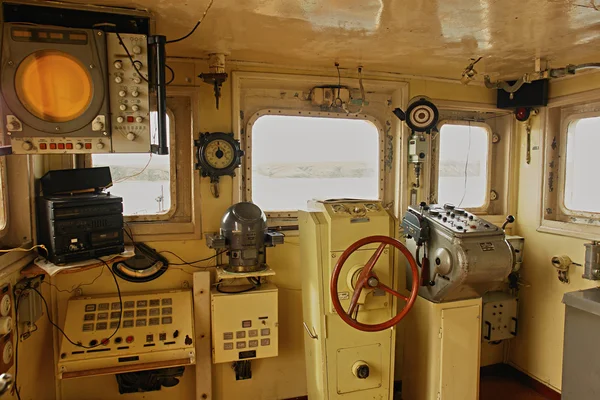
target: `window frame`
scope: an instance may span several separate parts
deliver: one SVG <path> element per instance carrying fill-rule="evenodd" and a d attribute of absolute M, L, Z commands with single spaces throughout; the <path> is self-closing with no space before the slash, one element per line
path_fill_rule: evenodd
<path fill-rule="evenodd" d="M 175 188 L 177 192 L 176 200 L 172 199 L 177 205 L 175 213 L 167 220 L 153 219 L 132 221 L 129 216 L 124 218 L 126 225 L 132 232 L 136 241 L 145 242 L 155 241 L 190 240 L 202 238 L 202 225 L 201 210 L 197 201 L 201 196 L 201 186 L 200 177 L 195 168 L 195 150 L 194 142 L 200 121 L 198 110 L 201 108 L 201 89 L 196 87 L 176 87 L 168 87 L 167 94 L 167 105 L 173 116 L 171 120 L 176 128 L 171 131 L 171 137 L 177 141 L 178 147 L 169 149 L 170 154 L 177 153 L 176 162 L 176 168 L 171 170 L 171 177 L 176 183 Z M 85 165 L 89 166 L 91 162 L 91 156 L 85 156 Z"/>
<path fill-rule="evenodd" d="M 578 219 L 586 220 L 587 219 L 600 219 L 600 212 L 594 212 L 574 210 L 568 208 L 565 203 L 566 185 L 566 177 L 567 151 L 569 128 L 573 122 L 588 118 L 600 117 L 600 111 L 577 114 L 570 115 L 563 120 L 561 125 L 560 154 L 559 169 L 560 167 L 560 181 L 561 183 L 558 188 L 558 205 L 562 214 Z M 584 222 L 576 222 L 580 224 Z"/>
<path fill-rule="evenodd" d="M 476 214 L 481 214 L 486 213 L 489 208 L 491 200 L 492 174 L 491 168 L 492 160 L 492 148 L 493 132 L 491 126 L 485 122 L 468 120 L 452 119 L 444 119 L 439 122 L 437 126 L 438 133 L 432 138 L 432 142 L 437 140 L 436 146 L 437 144 L 436 159 L 434 160 L 435 166 L 435 173 L 431 182 L 432 193 L 436 193 L 436 199 L 438 195 L 439 185 L 440 140 L 441 138 L 441 131 L 444 125 L 474 126 L 484 128 L 487 134 L 487 152 L 486 174 L 487 174 L 486 181 L 485 200 L 482 206 L 469 208 L 465 207 L 460 207 L 462 208 Z"/>
<path fill-rule="evenodd" d="M 587 212 L 568 209 L 564 203 L 566 175 L 566 155 L 569 124 L 576 120 L 592 117 L 600 117 L 600 90 L 591 90 L 591 91 L 560 97 L 550 101 L 544 113 L 542 137 L 542 144 L 544 152 L 544 161 L 541 196 L 540 221 L 537 231 L 541 232 L 592 240 L 597 240 L 600 233 L 600 213 Z"/>
<path fill-rule="evenodd" d="M 366 120 L 374 124 L 378 131 L 379 151 L 378 188 L 378 200 L 383 201 L 385 184 L 385 134 L 382 125 L 378 119 L 366 113 L 354 114 L 349 114 L 337 112 L 323 111 L 314 111 L 272 108 L 258 110 L 250 117 L 246 125 L 244 142 L 245 162 L 243 173 L 243 194 L 245 201 L 252 201 L 252 143 L 253 127 L 256 121 L 262 117 L 269 115 L 288 116 L 292 117 L 299 116 L 307 118 L 334 118 L 345 119 Z M 298 211 L 292 211 L 264 210 L 265 214 L 268 218 L 298 218 Z"/>
<path fill-rule="evenodd" d="M 177 192 L 176 188 L 177 184 L 176 180 L 177 176 L 176 172 L 177 164 L 177 142 L 175 132 L 176 124 L 175 117 L 171 109 L 167 107 L 167 114 L 169 118 L 169 154 L 170 182 L 169 189 L 171 197 L 171 206 L 167 213 L 159 214 L 124 215 L 124 220 L 127 222 L 141 222 L 162 221 L 166 221 L 172 218 L 175 214 L 177 210 Z M 92 154 L 89 157 L 89 165 L 93 167 Z M 139 153 L 142 154 L 152 154 L 150 153 Z M 120 154 L 118 153 L 108 153 L 111 154 Z"/>

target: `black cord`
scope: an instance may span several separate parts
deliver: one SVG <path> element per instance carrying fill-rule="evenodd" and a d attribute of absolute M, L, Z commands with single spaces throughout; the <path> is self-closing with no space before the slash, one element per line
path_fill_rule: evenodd
<path fill-rule="evenodd" d="M 145 82 L 149 83 L 148 79 L 145 78 L 138 68 L 129 51 L 118 32 L 115 32 L 118 39 L 121 45 L 125 51 L 132 65 L 138 74 Z"/>
<path fill-rule="evenodd" d="M 195 32 L 202 22 L 210 9 L 212 7 L 214 0 L 210 0 L 210 1 L 201 18 L 197 22 L 191 31 L 187 34 L 179 38 L 172 40 L 170 40 L 166 41 L 166 44 L 174 43 L 182 41 L 186 39 L 192 35 Z"/>
<path fill-rule="evenodd" d="M 165 84 L 167 85 L 171 84 L 175 79 L 175 73 L 173 69 L 169 66 L 165 64 L 165 67 L 171 72 L 172 76 L 171 79 Z"/>
<path fill-rule="evenodd" d="M 48 304 L 46 300 L 39 290 L 33 287 L 29 288 L 34 291 L 39 295 L 45 306 L 46 313 L 49 323 L 53 326 L 63 335 L 65 339 L 73 345 L 80 348 L 91 349 L 104 345 L 103 341 L 97 344 L 92 346 L 86 346 L 81 343 L 77 343 L 72 340 L 57 324 L 53 322 L 50 316 L 50 312 Z M 100 261 L 106 266 L 113 276 L 117 290 L 119 299 L 120 307 L 119 314 L 119 318 L 117 326 L 114 331 L 106 340 L 109 340 L 116 335 L 121 326 L 123 310 L 123 305 L 120 287 L 117 280 L 116 276 L 112 270 L 104 260 L 98 259 Z"/>
<path fill-rule="evenodd" d="M 237 291 L 225 291 L 221 289 L 220 290 L 220 285 L 224 282 L 220 282 L 216 284 L 216 289 L 219 293 L 228 294 L 237 294 L 249 292 L 257 289 L 261 286 L 260 279 L 257 285 L 251 278 L 248 278 L 248 280 L 252 285 L 252 287 Z"/>
<path fill-rule="evenodd" d="M 197 263 L 202 262 L 208 261 L 217 257 L 222 254 L 226 253 L 226 250 L 219 252 L 212 256 L 202 259 L 190 262 L 188 262 L 175 253 L 171 251 L 164 250 L 159 252 L 159 254 L 166 253 L 171 254 L 183 262 L 181 263 L 173 263 L 169 262 L 169 265 L 177 266 L 181 266 L 186 265 L 197 268 L 211 268 L 209 267 L 203 267 L 192 265 Z"/>

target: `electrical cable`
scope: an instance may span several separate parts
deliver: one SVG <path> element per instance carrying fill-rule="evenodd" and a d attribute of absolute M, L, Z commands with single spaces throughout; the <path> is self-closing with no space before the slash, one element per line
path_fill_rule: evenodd
<path fill-rule="evenodd" d="M 164 250 L 159 252 L 159 254 L 162 253 L 167 253 L 172 255 L 182 261 L 182 263 L 173 263 L 169 262 L 169 265 L 178 266 L 188 265 L 197 268 L 210 268 L 210 266 L 209 266 L 204 267 L 192 265 L 194 264 L 211 260 L 228 251 L 224 250 L 220 252 L 219 252 L 212 256 L 202 259 L 190 262 L 188 262 L 174 252 L 166 250 Z"/>
<path fill-rule="evenodd" d="M 258 284 L 257 284 L 250 279 L 252 278 L 247 278 L 248 280 L 252 285 L 250 288 L 242 289 L 244 290 L 234 291 L 225 291 L 220 288 L 220 285 L 224 282 L 219 282 L 214 286 L 216 286 L 216 290 L 220 293 L 227 294 L 239 294 L 249 292 L 258 289 L 261 285 L 260 280 Z"/>
<path fill-rule="evenodd" d="M 130 179 L 138 176 L 145 172 L 152 160 L 153 153 L 148 153 L 150 154 L 149 159 L 147 163 L 143 168 L 143 169 L 138 172 L 133 174 L 134 175 L 127 176 L 125 177 L 114 181 L 113 184 L 121 183 Z"/>
<path fill-rule="evenodd" d="M 83 284 L 79 284 L 71 290 L 64 289 L 60 289 L 57 285 L 51 283 L 44 280 L 41 282 L 55 288 L 58 292 L 64 293 L 68 293 L 70 294 L 74 292 L 80 288 L 84 286 L 88 286 L 93 284 L 103 275 L 104 269 L 105 268 L 102 268 L 99 275 L 94 278 L 91 282 Z"/>
<path fill-rule="evenodd" d="M 465 198 L 467 193 L 468 175 L 468 167 L 470 155 L 471 147 L 471 134 L 472 136 L 471 127 L 471 123 L 469 120 L 469 138 L 467 154 L 465 165 L 464 178 L 464 189 L 462 198 L 458 205 L 458 208 L 460 208 Z"/>
<path fill-rule="evenodd" d="M 41 245 L 35 245 L 28 249 L 20 248 L 20 247 L 9 249 L 4 250 L 0 250 L 0 253 L 21 252 L 28 252 L 33 250 L 37 248 L 39 248 L 43 249 L 46 253 L 47 256 L 49 254 L 47 248 L 43 244 Z"/>
<path fill-rule="evenodd" d="M 191 31 L 187 34 L 179 38 L 171 40 L 166 41 L 166 44 L 174 43 L 182 41 L 186 39 L 192 35 L 197 29 L 200 26 L 213 4 L 214 0 L 210 0 L 210 1 L 203 14 Z"/>
<path fill-rule="evenodd" d="M 91 346 L 84 345 L 79 342 L 74 342 L 57 324 L 53 322 L 50 316 L 50 312 L 48 304 L 46 300 L 39 290 L 33 287 L 28 289 L 35 291 L 40 297 L 44 304 L 47 318 L 50 324 L 56 328 L 64 337 L 68 342 L 77 347 L 87 349 L 91 349 L 103 346 L 105 342 L 103 341 Z M 107 263 L 101 259 L 97 259 L 104 264 L 111 273 L 113 277 L 117 290 L 119 299 L 120 307 L 119 314 L 119 318 L 117 326 L 113 332 L 106 340 L 108 341 L 117 334 L 121 326 L 122 321 L 123 309 L 123 304 L 121 292 L 116 275 L 114 273 Z"/>
<path fill-rule="evenodd" d="M 169 66 L 165 64 L 165 67 L 171 72 L 172 76 L 171 79 L 164 85 L 168 85 L 172 83 L 175 79 L 175 73 L 173 69 Z"/>

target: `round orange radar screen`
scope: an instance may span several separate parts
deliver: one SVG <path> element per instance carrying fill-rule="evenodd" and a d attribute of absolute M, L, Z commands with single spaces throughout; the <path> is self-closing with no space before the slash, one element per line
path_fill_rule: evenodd
<path fill-rule="evenodd" d="M 66 53 L 54 50 L 41 50 L 30 55 L 19 65 L 15 79 L 16 92 L 21 104 L 31 113 L 42 120 L 50 122 L 68 122 L 82 115 L 90 105 L 93 93 L 93 86 L 91 77 L 85 66 L 74 57 Z"/>

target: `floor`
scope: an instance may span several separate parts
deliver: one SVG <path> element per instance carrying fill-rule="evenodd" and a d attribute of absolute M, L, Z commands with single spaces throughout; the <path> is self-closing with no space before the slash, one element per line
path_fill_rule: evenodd
<path fill-rule="evenodd" d="M 481 378 L 480 385 L 480 400 L 548 400 L 547 398 L 538 393 L 511 377 L 503 376 L 487 376 Z"/>

